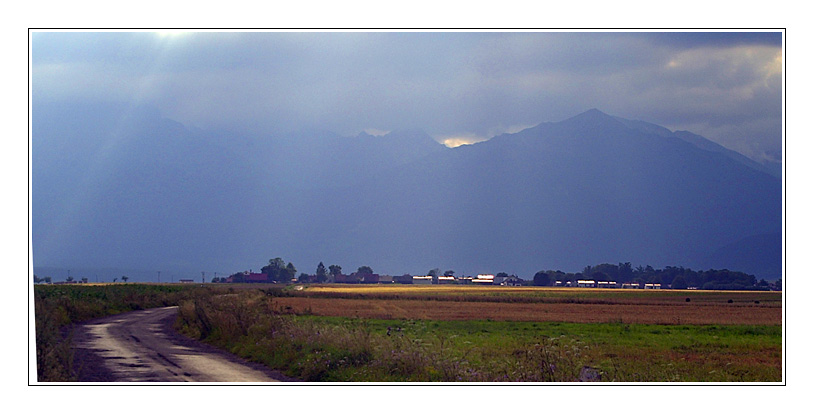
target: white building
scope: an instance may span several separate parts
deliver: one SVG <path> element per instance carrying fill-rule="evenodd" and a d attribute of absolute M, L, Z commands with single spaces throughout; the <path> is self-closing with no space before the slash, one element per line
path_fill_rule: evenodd
<path fill-rule="evenodd" d="M 472 283 L 488 285 L 492 285 L 494 282 L 495 276 L 491 274 L 479 274 L 476 278 L 472 280 Z"/>
<path fill-rule="evenodd" d="M 413 284 L 420 285 L 428 285 L 432 284 L 433 280 L 433 276 L 413 276 Z"/>

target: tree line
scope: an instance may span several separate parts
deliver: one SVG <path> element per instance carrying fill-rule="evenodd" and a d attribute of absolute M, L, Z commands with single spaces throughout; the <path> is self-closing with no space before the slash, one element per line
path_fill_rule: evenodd
<path fill-rule="evenodd" d="M 555 270 L 543 270 L 536 273 L 531 280 L 522 280 L 525 285 L 544 286 L 554 286 L 558 280 L 563 285 L 577 286 L 577 280 L 612 281 L 618 284 L 630 283 L 639 284 L 660 284 L 665 288 L 681 289 L 694 288 L 709 290 L 781 290 L 781 280 L 769 282 L 763 279 L 758 281 L 755 276 L 743 272 L 724 269 L 720 270 L 695 270 L 679 266 L 667 266 L 663 268 L 655 268 L 649 265 L 633 267 L 630 262 L 614 264 L 607 263 L 586 266 L 581 272 L 571 273 Z M 348 275 L 343 274 L 341 266 L 334 264 L 327 267 L 321 261 L 313 274 L 300 273 L 298 277 L 296 267 L 290 262 L 286 263 L 282 258 L 278 257 L 271 260 L 261 268 L 261 274 L 266 275 L 266 282 L 286 283 L 294 281 L 305 283 L 323 283 L 327 282 L 350 283 L 378 283 L 377 275 L 370 266 L 364 265 Z M 437 268 L 428 271 L 427 275 L 433 277 L 433 283 L 437 283 L 439 276 L 453 277 L 456 271 L 448 270 L 443 273 Z M 394 283 L 412 284 L 412 275 L 406 274 L 391 277 Z M 230 275 L 231 282 L 247 282 L 245 273 L 240 272 Z M 498 279 L 518 276 L 501 272 L 495 275 Z M 212 282 L 227 282 L 226 278 L 214 278 Z"/>
<path fill-rule="evenodd" d="M 654 268 L 650 265 L 633 267 L 630 262 L 615 264 L 606 263 L 585 267 L 581 273 L 566 273 L 559 270 L 538 271 L 533 278 L 532 285 L 543 286 L 554 285 L 557 280 L 565 284 L 570 281 L 574 286 L 578 280 L 588 279 L 598 281 L 613 281 L 619 283 L 658 284 L 675 289 L 695 288 L 709 290 L 781 290 L 781 280 L 771 283 L 763 279 L 759 280 L 753 275 L 738 271 L 732 271 L 727 269 L 717 270 L 712 269 L 705 271 L 692 269 L 679 266 L 667 266 L 663 268 Z"/>

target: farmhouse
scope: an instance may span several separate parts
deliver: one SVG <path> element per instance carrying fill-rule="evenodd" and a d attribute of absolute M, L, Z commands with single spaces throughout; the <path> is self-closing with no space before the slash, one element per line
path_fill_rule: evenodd
<path fill-rule="evenodd" d="M 225 279 L 227 283 L 238 283 L 242 282 L 247 283 L 264 283 L 268 282 L 268 278 L 267 274 L 258 273 L 254 273 L 250 271 L 246 271 L 242 273 L 244 274 L 233 275 Z M 180 280 L 180 282 L 184 282 L 186 280 Z M 193 280 L 188 280 L 191 282 Z"/>
<path fill-rule="evenodd" d="M 491 274 L 479 274 L 476 278 L 472 280 L 472 283 L 486 285 L 492 285 L 494 282 L 495 276 Z"/>
<path fill-rule="evenodd" d="M 452 284 L 456 283 L 456 278 L 453 276 L 439 276 L 438 279 L 438 284 Z"/>
<path fill-rule="evenodd" d="M 179 279 L 179 283 L 194 283 L 194 280 L 192 279 Z"/>
<path fill-rule="evenodd" d="M 577 281 L 577 285 L 578 287 L 587 288 L 592 288 L 596 287 L 597 283 L 593 280 L 579 280 Z"/>
<path fill-rule="evenodd" d="M 433 277 L 431 276 L 413 276 L 413 284 L 418 284 L 429 285 L 433 283 Z"/>
<path fill-rule="evenodd" d="M 644 287 L 646 289 L 661 289 L 661 284 L 657 283 L 646 283 Z"/>
<path fill-rule="evenodd" d="M 348 275 L 342 274 L 336 274 L 334 277 L 334 282 L 337 283 L 354 283 L 357 281 L 351 281 L 351 280 Z"/>
<path fill-rule="evenodd" d="M 597 285 L 598 288 L 617 288 L 618 286 L 616 282 L 614 281 L 599 281 Z"/>
<path fill-rule="evenodd" d="M 638 289 L 640 288 L 640 284 L 638 283 L 623 283 L 622 286 L 623 289 Z"/>
<path fill-rule="evenodd" d="M 522 286 L 523 284 L 523 280 L 514 275 L 509 277 L 508 277 L 501 282 L 500 285 L 505 286 Z"/>
<path fill-rule="evenodd" d="M 366 284 L 375 284 L 380 282 L 380 275 L 378 274 L 364 274 L 357 276 L 357 278 L 361 278 L 361 283 Z"/>

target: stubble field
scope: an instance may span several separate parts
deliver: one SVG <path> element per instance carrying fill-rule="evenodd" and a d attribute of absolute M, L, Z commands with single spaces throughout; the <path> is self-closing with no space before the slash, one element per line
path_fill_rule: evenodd
<path fill-rule="evenodd" d="M 684 324 L 777 325 L 782 324 L 781 292 L 722 291 L 618 290 L 575 288 L 436 286 L 335 286 L 308 286 L 292 292 L 294 296 L 277 298 L 277 303 L 284 310 L 297 314 L 384 319 L 532 321 L 587 323 Z"/>

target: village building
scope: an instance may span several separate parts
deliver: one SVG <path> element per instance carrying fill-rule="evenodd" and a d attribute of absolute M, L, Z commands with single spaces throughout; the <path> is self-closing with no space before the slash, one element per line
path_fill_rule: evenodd
<path fill-rule="evenodd" d="M 429 285 L 433 283 L 433 277 L 431 276 L 413 276 L 412 284 L 413 283 L 414 284 Z"/>
<path fill-rule="evenodd" d="M 246 271 L 242 274 L 237 276 L 233 275 L 226 278 L 225 282 L 230 283 L 264 283 L 269 282 L 267 274 L 258 273 L 254 273 L 250 271 Z M 178 282 L 192 282 L 192 279 L 182 279 Z"/>
<path fill-rule="evenodd" d="M 380 275 L 378 274 L 362 274 L 357 276 L 361 283 L 366 284 L 375 284 L 380 282 Z"/>
<path fill-rule="evenodd" d="M 524 281 L 516 276 L 510 276 L 502 281 L 499 285 L 506 286 L 522 286 Z"/>
<path fill-rule="evenodd" d="M 598 288 L 618 288 L 616 281 L 599 281 L 597 285 Z"/>
<path fill-rule="evenodd" d="M 578 280 L 577 282 L 577 286 L 583 288 L 595 288 L 597 284 L 594 280 Z"/>
<path fill-rule="evenodd" d="M 494 284 L 494 282 L 495 276 L 490 274 L 480 274 L 474 279 L 472 279 L 472 283 L 477 284 L 486 285 L 490 285 Z"/>

